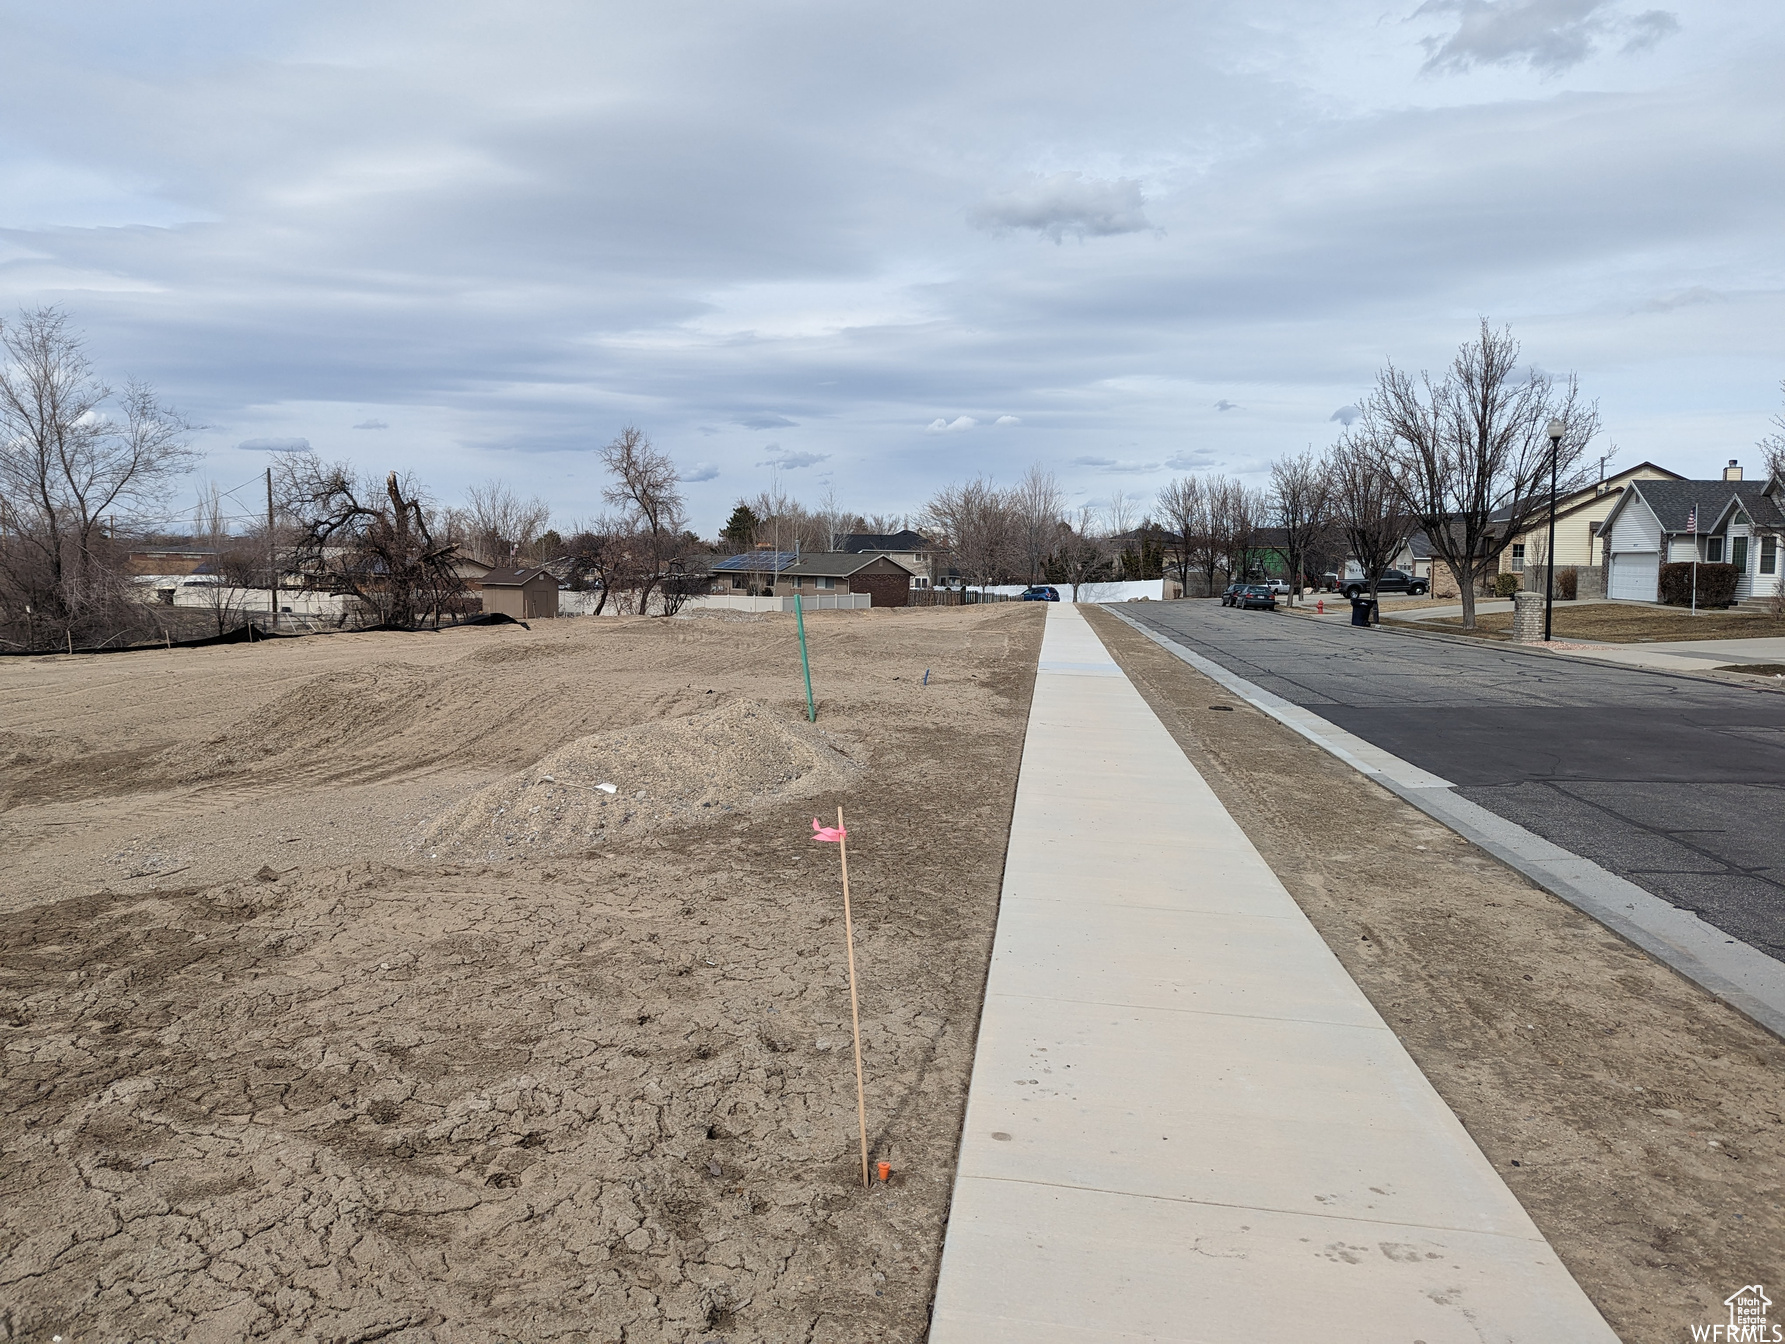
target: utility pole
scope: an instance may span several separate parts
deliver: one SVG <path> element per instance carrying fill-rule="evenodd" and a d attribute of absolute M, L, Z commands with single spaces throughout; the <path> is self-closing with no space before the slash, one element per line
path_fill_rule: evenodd
<path fill-rule="evenodd" d="M 270 466 L 266 471 L 267 512 L 269 561 L 270 628 L 276 632 L 279 621 L 278 592 L 278 580 L 273 491 Z"/>
<path fill-rule="evenodd" d="M 1547 430 L 1551 446 L 1550 496 L 1546 561 L 1546 587 L 1543 641 L 1551 642 L 1554 593 L 1555 537 L 1557 502 L 1557 473 L 1560 442 L 1565 432 L 1565 424 L 1559 419 L 1550 419 Z"/>

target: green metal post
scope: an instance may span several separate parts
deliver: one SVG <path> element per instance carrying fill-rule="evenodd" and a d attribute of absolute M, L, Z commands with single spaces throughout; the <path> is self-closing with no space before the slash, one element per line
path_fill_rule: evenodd
<path fill-rule="evenodd" d="M 799 637 L 801 657 L 808 705 L 808 719 L 815 723 L 816 715 L 812 689 L 808 653 L 803 621 L 803 609 L 800 595 L 795 593 L 795 611 Z"/>

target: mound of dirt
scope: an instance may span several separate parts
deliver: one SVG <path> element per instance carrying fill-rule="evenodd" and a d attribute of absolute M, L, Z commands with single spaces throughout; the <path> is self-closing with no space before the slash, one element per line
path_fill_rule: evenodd
<path fill-rule="evenodd" d="M 580 738 L 465 800 L 428 824 L 417 846 L 433 857 L 454 851 L 487 859 L 580 851 L 608 841 L 648 837 L 657 832 L 718 819 L 768 803 L 843 789 L 860 767 L 829 735 L 758 700 L 742 699 L 681 719 L 655 722 Z"/>
<path fill-rule="evenodd" d="M 371 738 L 383 737 L 423 710 L 436 678 L 424 669 L 403 663 L 377 663 L 366 668 L 322 673 L 204 742 L 174 751 L 167 762 L 175 779 L 196 781 L 242 771 L 273 757 L 288 755 L 315 761 L 353 752 Z"/>

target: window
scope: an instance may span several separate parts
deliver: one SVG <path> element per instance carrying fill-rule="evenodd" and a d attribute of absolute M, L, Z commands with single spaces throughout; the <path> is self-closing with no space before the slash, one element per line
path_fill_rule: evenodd
<path fill-rule="evenodd" d="M 1521 543 L 1514 543 L 1511 548 L 1511 568 L 1513 572 L 1522 572 L 1525 567 L 1525 558 L 1526 546 Z"/>
<path fill-rule="evenodd" d="M 835 589 L 835 581 L 834 577 L 823 577 L 817 580 L 817 586 L 822 589 Z"/>
<path fill-rule="evenodd" d="M 1719 536 L 1715 536 L 1705 539 L 1705 561 L 1712 563 L 1721 563 L 1723 559 L 1723 538 Z"/>
<path fill-rule="evenodd" d="M 1759 573 L 1766 575 L 1774 575 L 1777 571 L 1778 542 L 1776 536 L 1768 535 L 1762 538 L 1759 555 Z"/>
<path fill-rule="evenodd" d="M 1748 552 L 1748 539 L 1745 535 L 1731 538 L 1730 549 L 1730 563 L 1740 571 L 1745 572 L 1747 568 Z"/>

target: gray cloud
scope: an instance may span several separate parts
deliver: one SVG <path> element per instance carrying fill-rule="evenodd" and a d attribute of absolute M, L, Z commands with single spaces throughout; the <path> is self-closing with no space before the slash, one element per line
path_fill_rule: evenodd
<path fill-rule="evenodd" d="M 356 430 L 383 430 L 389 428 L 389 424 L 381 419 L 368 419 L 351 426 Z"/>
<path fill-rule="evenodd" d="M 785 470 L 794 470 L 806 468 L 828 460 L 831 454 L 802 451 L 781 450 L 777 444 L 769 444 L 767 450 L 771 455 L 755 464 L 759 467 L 775 467 Z"/>
<path fill-rule="evenodd" d="M 1478 65 L 1524 65 L 1544 73 L 1558 73 L 1588 60 L 1606 40 L 1624 39 L 1620 49 L 1627 54 L 1646 50 L 1680 29 L 1676 15 L 1656 8 L 1631 17 L 1620 13 L 1614 0 L 1425 0 L 1411 17 L 1454 16 L 1458 25 L 1447 37 L 1423 39 L 1426 72 L 1462 73 Z"/>
<path fill-rule="evenodd" d="M 1219 412 L 1225 412 L 1236 409 L 1240 409 L 1238 404 L 1226 399 L 1222 399 L 1214 404 L 1213 409 Z"/>
<path fill-rule="evenodd" d="M 679 473 L 679 480 L 684 483 L 701 483 L 716 479 L 720 474 L 720 470 L 716 465 L 700 463 L 687 470 Z"/>
<path fill-rule="evenodd" d="M 265 437 L 245 440 L 236 444 L 237 449 L 247 451 L 259 451 L 279 453 L 301 453 L 310 451 L 311 445 L 307 438 L 295 437 Z"/>
<path fill-rule="evenodd" d="M 770 429 L 795 427 L 797 422 L 777 414 L 760 414 L 743 417 L 733 422 L 744 427 L 758 431 Z"/>
<path fill-rule="evenodd" d="M 1335 409 L 1328 418 L 1330 422 L 1336 422 L 1348 427 L 1361 415 L 1361 410 L 1357 405 L 1347 404 Z"/>
<path fill-rule="evenodd" d="M 1108 474 L 1146 474 L 1158 472 L 1161 468 L 1161 463 L 1157 461 L 1134 461 L 1094 455 L 1087 455 L 1072 459 L 1072 465 Z"/>
<path fill-rule="evenodd" d="M 1111 467 L 1217 468 L 1249 479 L 1393 359 L 1409 369 L 1442 368 L 1483 311 L 1512 324 L 1532 361 L 1582 377 L 1628 452 L 1709 475 L 1717 442 L 1750 443 L 1777 408 L 1785 302 L 1773 283 L 1785 181 L 1763 171 L 1785 138 L 1776 2 L 1728 0 L 1728 18 L 1606 73 L 1621 47 L 1663 37 L 1673 20 L 1642 5 L 1491 6 L 1532 18 L 1496 46 L 1455 7 L 1428 10 L 1413 34 L 1360 3 L 1281 0 L 1268 24 L 1240 0 L 1054 9 L 1021 26 L 996 7 L 800 10 L 743 0 L 682 24 L 659 9 L 534 0 L 498 26 L 464 0 L 287 7 L 277 23 L 234 23 L 221 0 L 187 0 L 169 13 L 115 7 L 99 42 L 79 7 L 39 6 L 7 31 L 7 77 L 0 84 L 0 307 L 62 302 L 107 371 L 144 376 L 195 420 L 267 433 L 343 422 L 369 404 L 403 409 L 388 431 L 343 436 L 364 469 L 413 469 L 443 502 L 496 473 L 550 498 L 563 517 L 599 513 L 602 475 L 589 452 L 631 421 L 681 461 L 716 463 L 723 475 L 687 487 L 696 526 L 716 528 L 771 431 L 792 455 L 842 453 L 838 489 L 864 513 L 918 508 L 940 482 L 984 471 L 1007 483 L 1038 459 L 1071 489 L 1111 487 Z M 1544 15 L 1581 21 L 1599 59 L 1587 67 L 1531 66 Z M 1024 406 L 1025 433 L 923 435 L 939 408 Z M 1188 431 L 1215 417 L 1220 454 L 1172 463 Z M 1467 86 L 1419 74 L 1450 39 Z M 1728 296 L 1722 304 L 1642 304 L 1696 287 Z M 1246 417 L 1211 412 L 1228 386 L 1249 389 Z M 1011 235 L 1086 239 L 1084 248 L 1012 245 Z M 735 422 L 758 412 L 800 421 L 756 432 Z M 1100 233 L 1159 225 L 1142 246 Z M 236 440 L 216 431 L 200 446 L 231 453 Z"/>
<path fill-rule="evenodd" d="M 1088 178 L 1078 172 L 1065 172 L 1046 177 L 1033 177 L 1021 185 L 985 199 L 968 214 L 973 226 L 996 233 L 1030 229 L 1059 243 L 1068 235 L 1081 239 L 1144 231 L 1152 227 L 1145 215 L 1145 203 L 1138 181 L 1124 178 L 1111 180 Z"/>

